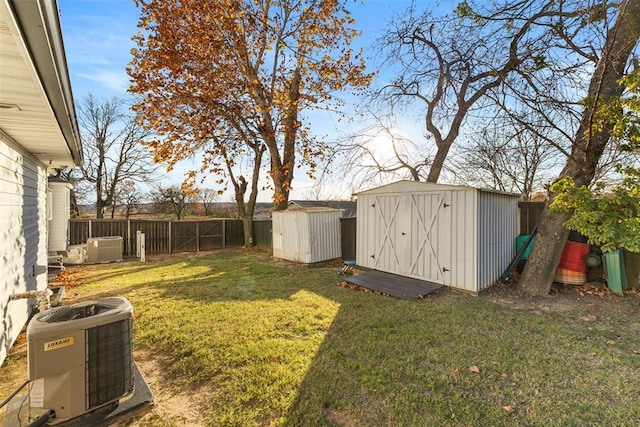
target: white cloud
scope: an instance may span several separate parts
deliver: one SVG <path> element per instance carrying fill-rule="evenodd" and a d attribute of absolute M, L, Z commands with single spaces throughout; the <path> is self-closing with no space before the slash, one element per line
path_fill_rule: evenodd
<path fill-rule="evenodd" d="M 75 74 L 76 76 L 98 84 L 102 90 L 98 90 L 94 87 L 85 83 L 81 84 L 78 80 L 78 86 L 87 89 L 87 94 L 89 93 L 100 94 L 96 92 L 102 92 L 105 90 L 115 92 L 122 95 L 126 94 L 129 83 L 129 78 L 124 69 L 121 71 L 115 70 L 108 68 L 102 69 L 96 68 L 88 72 L 79 72 Z M 76 94 L 83 96 L 86 94 Z"/>

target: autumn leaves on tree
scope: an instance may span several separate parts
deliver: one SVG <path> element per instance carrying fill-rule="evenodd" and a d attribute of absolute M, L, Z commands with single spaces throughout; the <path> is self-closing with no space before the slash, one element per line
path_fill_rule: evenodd
<path fill-rule="evenodd" d="M 334 92 L 346 89 L 362 90 L 368 86 L 372 76 L 366 73 L 363 59 L 348 46 L 357 34 L 344 0 L 293 1 L 289 0 L 179 0 L 141 0 L 140 33 L 134 38 L 137 45 L 128 72 L 132 79 L 131 92 L 141 96 L 135 108 L 145 127 L 163 136 L 151 142 L 155 160 L 173 165 L 180 160 L 202 154 L 204 160 L 199 170 L 191 171 L 192 182 L 198 174 L 212 173 L 229 178 L 238 193 L 247 190 L 247 179 L 236 175 L 241 162 L 252 165 L 252 191 L 256 190 L 263 152 L 267 153 L 276 209 L 286 208 L 296 167 L 306 167 L 309 174 L 313 174 L 325 148 L 324 143 L 314 138 L 303 120 L 303 110 L 327 108 L 335 103 Z"/>

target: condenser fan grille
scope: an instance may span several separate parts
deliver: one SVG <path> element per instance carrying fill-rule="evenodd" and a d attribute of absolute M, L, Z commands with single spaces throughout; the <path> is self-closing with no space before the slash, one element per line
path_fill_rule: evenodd
<path fill-rule="evenodd" d="M 114 400 L 132 391 L 134 386 L 133 377 L 132 328 L 131 318 L 91 328 L 86 330 L 86 351 L 87 359 L 86 370 L 87 409 L 91 409 Z"/>

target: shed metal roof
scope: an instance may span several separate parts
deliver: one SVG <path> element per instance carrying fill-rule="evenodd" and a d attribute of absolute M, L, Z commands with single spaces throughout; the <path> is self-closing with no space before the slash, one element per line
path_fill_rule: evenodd
<path fill-rule="evenodd" d="M 467 190 L 473 190 L 483 192 L 501 194 L 517 197 L 521 197 L 521 194 L 505 192 L 497 190 L 471 187 L 436 183 L 405 180 L 395 182 L 356 193 L 356 196 L 362 194 L 370 194 L 377 193 L 384 194 L 404 192 L 444 191 Z"/>

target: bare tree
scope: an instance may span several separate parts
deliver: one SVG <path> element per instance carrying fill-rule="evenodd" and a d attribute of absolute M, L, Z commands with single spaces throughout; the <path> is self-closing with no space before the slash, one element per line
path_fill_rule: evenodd
<path fill-rule="evenodd" d="M 415 141 L 397 131 L 397 124 L 392 116 L 383 117 L 372 111 L 368 111 L 368 116 L 372 119 L 372 123 L 355 134 L 347 137 L 345 143 L 338 144 L 338 152 L 346 153 L 345 163 L 353 167 L 355 187 L 359 187 L 364 183 L 370 185 L 374 182 L 384 183 L 391 179 L 408 179 L 416 181 L 423 181 L 427 179 L 432 160 L 429 154 L 429 149 L 423 143 Z"/>
<path fill-rule="evenodd" d="M 179 222 L 185 215 L 188 205 L 192 199 L 189 193 L 180 187 L 176 186 L 163 187 L 160 185 L 152 189 L 149 194 L 151 200 L 159 211 L 165 213 L 170 212 L 175 215 Z"/>
<path fill-rule="evenodd" d="M 549 47 L 544 31 L 536 22 L 545 14 L 544 10 L 520 20 L 513 20 L 510 30 L 499 32 L 490 24 L 482 25 L 467 19 L 471 11 L 464 1 L 458 6 L 453 14 L 441 16 L 428 12 L 418 12 L 413 5 L 404 14 L 392 20 L 389 30 L 380 41 L 380 48 L 387 56 L 387 61 L 395 64 L 397 76 L 377 92 L 376 99 L 392 111 L 406 107 L 423 111 L 424 127 L 429 139 L 425 145 L 435 144 L 436 152 L 432 159 L 419 159 L 419 166 L 430 165 L 426 181 L 437 182 L 443 169 L 449 150 L 458 137 L 469 115 L 475 114 L 489 103 L 487 93 L 502 84 L 509 74 L 517 70 L 536 67 L 536 62 Z M 398 165 L 405 168 L 409 165 L 398 161 Z"/>
<path fill-rule="evenodd" d="M 497 189 L 502 191 L 522 194 L 527 201 L 535 191 L 539 191 L 552 180 L 552 171 L 559 165 L 557 151 L 535 133 L 530 132 L 526 129 L 513 124 L 508 117 L 497 121 L 472 135 L 468 146 L 460 149 L 456 157 L 457 161 L 452 167 L 455 171 L 456 181 L 466 185 Z"/>
<path fill-rule="evenodd" d="M 129 218 L 132 213 L 132 211 L 138 207 L 141 199 L 140 194 L 140 190 L 134 181 L 130 180 L 120 181 L 117 187 L 113 200 L 111 217 L 113 218 L 117 207 L 121 207 L 124 208 L 125 214 L 125 218 Z"/>
<path fill-rule="evenodd" d="M 209 216 L 214 202 L 219 198 L 219 191 L 212 188 L 198 188 L 196 198 L 202 207 L 205 216 Z"/>
<path fill-rule="evenodd" d="M 106 207 L 111 206 L 119 184 L 124 181 L 143 182 L 149 180 L 157 169 L 143 143 L 150 135 L 147 131 L 140 127 L 133 116 L 127 113 L 125 101 L 116 97 L 109 99 L 96 99 L 91 93 L 81 103 L 79 109 L 79 122 L 83 138 L 84 162 L 80 169 L 85 185 L 89 186 L 95 194 L 96 212 L 97 218 L 102 218 Z"/>

